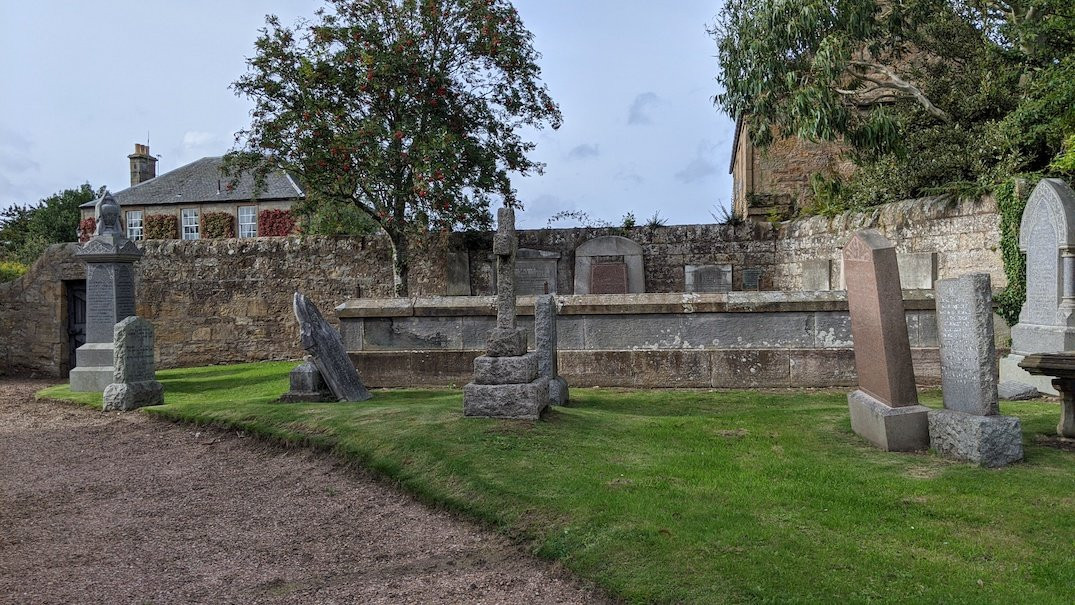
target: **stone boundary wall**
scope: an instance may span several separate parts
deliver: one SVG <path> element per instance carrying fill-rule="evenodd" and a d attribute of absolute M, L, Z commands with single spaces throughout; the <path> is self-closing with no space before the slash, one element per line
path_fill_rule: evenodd
<path fill-rule="evenodd" d="M 301 357 L 289 296 L 297 289 L 307 294 L 334 323 L 333 307 L 346 300 L 390 297 L 392 290 L 391 255 L 386 238 L 292 237 L 190 241 L 166 240 L 140 242 L 147 255 L 136 265 L 138 313 L 156 325 L 159 368 Z M 574 291 L 574 249 L 586 241 L 603 235 L 623 235 L 639 243 L 644 253 L 646 292 L 671 293 L 684 290 L 684 265 L 731 264 L 735 289 L 741 287 L 743 267 L 763 269 L 762 290 L 802 291 L 804 262 L 838 259 L 843 245 L 855 229 L 874 227 L 896 243 L 899 252 L 936 252 L 939 279 L 977 270 L 991 273 L 995 289 L 1005 284 L 999 245 L 999 217 L 991 199 L 958 202 L 948 197 L 895 203 L 860 214 L 845 214 L 832 219 L 819 217 L 779 224 L 697 225 L 628 229 L 544 229 L 519 231 L 520 247 L 561 253 L 557 265 L 557 283 L 560 294 Z M 53 245 L 20 280 L 0 285 L 0 373 L 30 372 L 63 377 L 68 370 L 65 281 L 85 279 L 84 267 L 73 258 L 74 245 Z M 409 283 L 414 297 L 453 294 L 488 295 L 494 293 L 491 234 L 455 234 L 436 245 L 417 252 Z M 838 287 L 839 262 L 832 262 L 833 288 Z"/>

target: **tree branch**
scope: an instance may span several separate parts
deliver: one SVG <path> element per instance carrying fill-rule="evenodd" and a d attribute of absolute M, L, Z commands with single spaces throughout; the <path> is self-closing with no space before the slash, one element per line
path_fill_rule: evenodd
<path fill-rule="evenodd" d="M 888 78 L 888 80 L 881 80 L 869 76 L 865 73 L 858 74 L 861 78 L 875 83 L 882 87 L 900 91 L 910 96 L 932 116 L 946 123 L 951 123 L 952 119 L 950 115 L 935 105 L 918 87 L 903 79 L 893 70 L 887 66 L 877 63 L 859 60 L 849 62 L 854 66 L 879 72 Z"/>

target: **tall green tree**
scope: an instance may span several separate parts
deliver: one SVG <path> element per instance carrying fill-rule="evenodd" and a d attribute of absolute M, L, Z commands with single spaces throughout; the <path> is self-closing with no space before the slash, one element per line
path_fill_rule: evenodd
<path fill-rule="evenodd" d="M 86 183 L 75 189 L 67 189 L 40 200 L 36 205 L 14 205 L 0 212 L 0 260 L 13 261 L 29 265 L 51 244 L 78 241 L 77 229 L 80 218 L 79 205 L 97 199 L 103 192 L 103 188 L 97 189 Z"/>
<path fill-rule="evenodd" d="M 255 101 L 251 126 L 237 135 L 237 150 L 228 156 L 228 165 L 234 172 L 253 171 L 256 177 L 278 167 L 297 175 L 319 201 L 353 204 L 387 234 L 393 245 L 396 295 L 406 296 L 411 257 L 410 243 L 433 233 L 457 229 L 485 229 L 491 225 L 490 205 L 493 200 L 518 205 L 509 174 L 540 172 L 543 166 L 526 157 L 533 145 L 518 134 L 521 126 L 559 128 L 562 116 L 542 83 L 531 35 L 508 0 L 329 0 L 312 21 L 302 21 L 293 27 L 282 26 L 276 16 L 268 16 L 245 74 L 233 84 L 234 91 Z"/>

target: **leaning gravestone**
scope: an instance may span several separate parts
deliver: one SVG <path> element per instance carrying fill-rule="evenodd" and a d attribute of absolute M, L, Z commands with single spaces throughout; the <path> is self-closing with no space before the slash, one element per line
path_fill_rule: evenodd
<path fill-rule="evenodd" d="M 853 431 L 885 451 L 910 451 L 927 449 L 929 445 L 927 408 L 918 403 L 903 301 L 894 246 L 875 229 L 857 232 L 843 251 L 855 360 L 859 389 L 849 394 L 849 409 Z"/>
<path fill-rule="evenodd" d="M 569 399 L 569 390 L 565 379 L 558 374 L 557 352 L 558 348 L 556 298 L 551 295 L 538 296 L 535 303 L 534 325 L 535 329 L 535 347 L 538 358 L 538 375 L 549 380 L 549 400 L 552 405 L 564 405 Z"/>
<path fill-rule="evenodd" d="M 338 399 L 332 392 L 314 363 L 311 356 L 307 356 L 303 363 L 291 370 L 289 375 L 290 391 L 281 396 L 280 401 L 285 403 L 316 402 L 327 402 L 338 401 Z"/>
<path fill-rule="evenodd" d="M 163 404 L 163 386 L 155 378 L 154 351 L 154 328 L 148 321 L 136 316 L 131 316 L 114 325 L 114 367 L 113 382 L 103 390 L 104 411 L 127 411 L 146 406 L 159 405 Z"/>
<path fill-rule="evenodd" d="M 989 274 L 973 274 L 954 279 L 939 280 L 936 285 L 936 305 L 940 349 L 944 410 L 930 410 L 928 417 L 931 447 L 940 455 L 993 468 L 1000 467 L 1022 459 L 1023 453 L 1020 421 L 1016 418 L 999 415 L 998 394 L 998 373 L 994 340 L 993 311 Z"/>
<path fill-rule="evenodd" d="M 487 342 L 486 354 L 474 360 L 474 381 L 464 386 L 464 416 L 471 417 L 521 419 L 537 419 L 549 405 L 549 378 L 538 375 L 538 355 L 534 353 L 526 354 L 526 333 L 517 327 L 515 288 L 515 258 L 518 242 L 514 226 L 515 222 L 514 209 L 501 207 L 498 211 L 498 229 L 493 242 L 493 251 L 497 258 L 497 323 Z"/>
<path fill-rule="evenodd" d="M 1075 349 L 1075 192 L 1060 179 L 1044 179 L 1035 188 L 1025 208 L 1020 227 L 1020 249 L 1026 253 L 1026 298 L 1017 323 L 1011 330 L 1011 354 L 1001 361 L 1001 379 L 1032 385 L 1044 393 L 1057 394 L 1049 376 L 1031 375 L 1018 365 L 1026 356 L 1037 353 L 1055 353 Z"/>
<path fill-rule="evenodd" d="M 113 380 L 113 341 L 115 324 L 136 313 L 134 264 L 145 253 L 124 236 L 120 222 L 120 207 L 108 192 L 96 203 L 95 212 L 97 225 L 94 237 L 88 241 L 76 252 L 76 256 L 87 263 L 87 275 L 85 343 L 76 350 L 76 367 L 70 372 L 70 386 L 72 391 L 85 392 L 102 392 Z"/>
<path fill-rule="evenodd" d="M 293 307 L 300 331 L 301 343 L 337 401 L 357 402 L 369 400 L 372 396 L 362 383 L 355 367 L 348 356 L 339 334 L 323 317 L 315 305 L 299 292 L 294 292 Z"/>

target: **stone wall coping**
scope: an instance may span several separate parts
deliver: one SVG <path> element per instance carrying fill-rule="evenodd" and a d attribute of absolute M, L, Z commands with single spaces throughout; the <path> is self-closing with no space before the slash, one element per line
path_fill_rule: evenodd
<path fill-rule="evenodd" d="M 736 313 L 824 311 L 847 311 L 846 291 L 809 292 L 652 293 L 617 295 L 557 295 L 558 315 L 622 315 L 629 314 Z M 475 297 L 428 297 L 389 299 L 352 299 L 336 307 L 336 315 L 340 318 L 496 316 L 495 296 Z M 903 290 L 904 304 L 906 310 L 929 310 L 934 308 L 933 290 Z M 518 296 L 517 308 L 520 315 L 533 315 L 536 296 Z"/>

